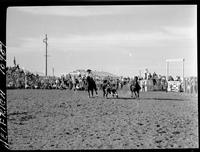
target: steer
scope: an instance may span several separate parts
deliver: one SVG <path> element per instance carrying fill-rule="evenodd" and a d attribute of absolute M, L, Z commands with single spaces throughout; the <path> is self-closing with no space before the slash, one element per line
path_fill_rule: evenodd
<path fill-rule="evenodd" d="M 103 88 L 103 96 L 107 98 L 108 98 L 108 94 L 112 94 L 113 98 L 115 95 L 118 99 L 117 86 L 118 85 L 113 84 L 109 84 L 111 83 L 107 80 L 104 80 L 102 90 Z"/>

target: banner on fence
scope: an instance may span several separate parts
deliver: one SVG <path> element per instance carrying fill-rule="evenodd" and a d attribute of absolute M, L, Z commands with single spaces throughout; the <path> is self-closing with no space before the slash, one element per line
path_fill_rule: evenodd
<path fill-rule="evenodd" d="M 182 84 L 180 81 L 168 81 L 168 86 L 167 90 L 170 91 L 178 92 L 182 91 L 182 87 L 183 89 Z"/>

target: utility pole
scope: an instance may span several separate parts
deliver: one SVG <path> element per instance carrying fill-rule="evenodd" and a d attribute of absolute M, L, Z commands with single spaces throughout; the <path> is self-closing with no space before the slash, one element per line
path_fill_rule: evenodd
<path fill-rule="evenodd" d="M 183 80 L 183 87 L 184 85 L 183 90 L 185 93 L 186 89 L 186 88 L 184 76 L 184 65 L 185 59 L 183 58 L 182 70 L 183 70 L 182 74 Z"/>
<path fill-rule="evenodd" d="M 47 44 L 48 46 L 47 39 L 47 34 L 45 34 L 45 39 L 43 39 L 44 44 L 45 42 L 46 48 L 46 52 L 45 57 L 46 59 L 45 62 L 46 60 L 45 65 L 45 76 L 47 76 Z"/>
<path fill-rule="evenodd" d="M 184 79 L 184 63 L 185 59 L 183 57 L 182 66 L 182 71 L 183 69 L 182 73 L 183 81 Z"/>

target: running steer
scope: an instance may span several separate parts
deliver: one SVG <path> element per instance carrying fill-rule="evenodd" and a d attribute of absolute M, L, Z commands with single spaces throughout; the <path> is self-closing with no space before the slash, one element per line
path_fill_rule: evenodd
<path fill-rule="evenodd" d="M 107 81 L 109 80 L 104 80 L 102 88 L 103 90 L 103 97 L 104 97 L 108 98 L 108 94 L 112 94 L 113 98 L 115 95 L 117 99 L 118 97 L 117 89 L 115 84 L 111 84 Z"/>

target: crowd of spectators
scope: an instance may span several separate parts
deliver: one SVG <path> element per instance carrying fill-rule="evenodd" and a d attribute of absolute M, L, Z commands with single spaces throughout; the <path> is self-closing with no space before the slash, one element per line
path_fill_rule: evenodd
<path fill-rule="evenodd" d="M 184 87 L 186 93 L 197 93 L 198 91 L 198 82 L 197 77 L 188 77 L 190 78 L 185 78 L 184 85 L 185 89 Z"/>
<path fill-rule="evenodd" d="M 71 74 L 62 75 L 61 77 L 49 76 L 39 76 L 38 74 L 34 74 L 28 71 L 26 71 L 22 69 L 17 65 L 18 66 L 11 67 L 7 67 L 6 70 L 6 86 L 8 89 L 12 89 L 16 88 L 21 89 L 19 88 L 32 89 L 61 89 L 80 90 L 87 90 L 86 75 L 86 74 L 71 75 Z M 104 78 L 96 76 L 94 78 L 98 88 L 101 89 L 102 87 L 102 83 Z M 112 79 L 114 78 L 107 76 L 109 77 L 105 78 L 110 80 L 110 82 L 116 83 L 116 79 Z"/>
<path fill-rule="evenodd" d="M 25 73 L 21 68 L 20 70 L 19 65 L 12 67 L 7 67 L 6 70 L 6 87 L 9 88 L 24 88 L 25 84 L 24 77 L 25 79 Z"/>
<path fill-rule="evenodd" d="M 60 76 L 62 77 L 48 76 L 49 77 L 43 76 L 39 76 L 38 74 L 34 74 L 28 71 L 26 71 L 20 68 L 19 65 L 17 65 L 13 67 L 7 67 L 6 70 L 6 87 L 9 89 L 15 88 L 28 89 L 59 89 L 80 90 L 87 90 L 86 75 L 87 74 L 80 74 L 74 75 L 68 74 Z M 192 93 L 197 93 L 197 77 L 185 78 L 184 84 L 179 75 L 175 78 L 174 79 L 171 75 L 166 78 L 166 76 L 159 75 L 154 72 L 152 74 L 150 72 L 146 73 L 145 73 L 144 77 L 140 76 L 138 76 L 142 90 L 144 92 L 149 85 L 152 88 L 147 90 L 155 90 L 166 91 L 167 91 L 168 83 L 168 81 L 180 81 L 182 85 L 184 88 L 185 92 Z M 130 83 L 133 79 L 134 78 L 126 77 L 119 77 L 115 78 L 110 76 L 102 77 L 95 75 L 94 78 L 98 89 L 102 89 L 103 80 L 107 79 L 110 83 L 118 85 L 117 86 L 117 88 L 122 89 L 124 85 L 130 84 Z"/>

